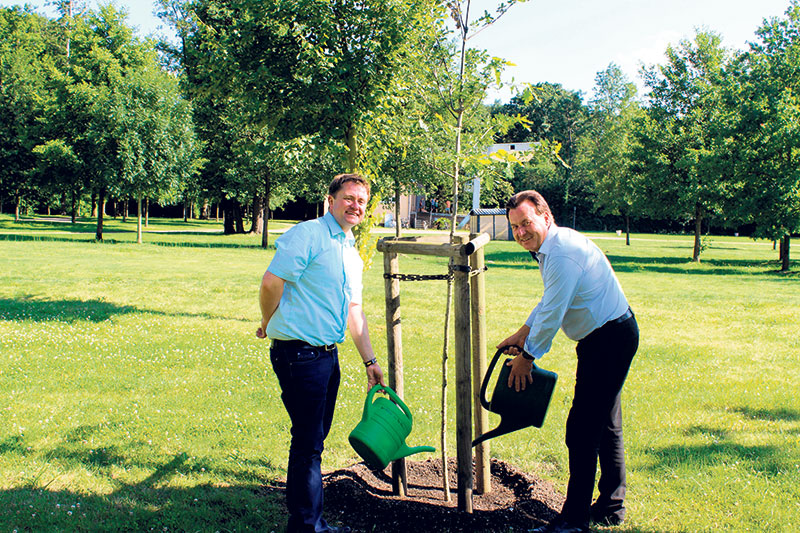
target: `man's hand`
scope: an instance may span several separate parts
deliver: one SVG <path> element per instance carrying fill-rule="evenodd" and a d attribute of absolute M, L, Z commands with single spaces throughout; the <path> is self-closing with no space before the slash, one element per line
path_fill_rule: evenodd
<path fill-rule="evenodd" d="M 377 384 L 382 384 L 380 385 L 386 386 L 382 370 L 379 364 L 375 363 L 366 368 L 368 383 L 367 389 L 368 391 Z"/>
<path fill-rule="evenodd" d="M 523 325 L 519 330 L 507 338 L 497 344 L 496 348 L 499 349 L 505 347 L 504 353 L 511 355 L 517 355 L 521 353 L 520 348 L 524 347 L 525 343 L 530 332 L 530 327 Z"/>
<path fill-rule="evenodd" d="M 508 381 L 508 387 L 512 388 L 516 391 L 525 390 L 526 386 L 532 382 L 531 370 L 532 370 L 533 361 L 525 358 L 520 354 L 506 364 L 511 367 L 511 369 Z"/>
<path fill-rule="evenodd" d="M 268 323 L 268 321 L 262 319 L 262 321 L 261 326 L 257 329 L 256 334 L 257 338 L 263 339 L 267 338 L 266 331 Z"/>

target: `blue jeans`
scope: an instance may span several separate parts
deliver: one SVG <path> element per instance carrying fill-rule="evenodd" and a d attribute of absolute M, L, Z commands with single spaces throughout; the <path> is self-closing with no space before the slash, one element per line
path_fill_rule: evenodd
<path fill-rule="evenodd" d="M 598 484 L 599 494 L 597 505 L 607 514 L 613 514 L 622 520 L 625 512 L 626 477 L 625 456 L 622 427 L 621 400 L 622 388 L 638 346 L 639 331 L 635 316 L 622 321 L 606 323 L 579 342 L 576 349 L 578 360 L 574 398 L 567 421 L 566 442 L 568 448 L 570 473 L 566 499 L 560 515 L 570 523 L 579 524 L 588 524 L 598 460 L 600 464 L 601 476 Z"/>
<path fill-rule="evenodd" d="M 289 517 L 287 531 L 291 533 L 315 533 L 328 531 L 328 525 L 322 517 L 323 503 L 323 491 L 321 473 L 321 457 L 324 447 L 324 440 L 330 431 L 340 380 L 340 372 L 337 348 L 327 352 L 324 348 L 305 346 L 291 346 L 279 345 L 271 347 L 270 358 L 282 391 L 281 397 L 291 420 L 291 440 L 287 472 L 286 495 Z"/>

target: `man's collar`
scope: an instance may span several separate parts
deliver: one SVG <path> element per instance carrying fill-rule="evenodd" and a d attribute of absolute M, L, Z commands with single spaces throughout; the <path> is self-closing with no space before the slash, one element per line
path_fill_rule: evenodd
<path fill-rule="evenodd" d="M 343 241 L 350 241 L 354 242 L 354 237 L 351 229 L 345 232 L 338 222 L 329 210 L 323 215 L 322 220 L 324 221 L 328 228 L 331 236 L 343 235 Z"/>
<path fill-rule="evenodd" d="M 549 249 L 552 245 L 554 234 L 558 231 L 558 226 L 553 221 L 548 228 L 547 234 L 536 255 L 545 255 L 549 253 Z M 537 256 L 537 262 L 539 259 Z"/>

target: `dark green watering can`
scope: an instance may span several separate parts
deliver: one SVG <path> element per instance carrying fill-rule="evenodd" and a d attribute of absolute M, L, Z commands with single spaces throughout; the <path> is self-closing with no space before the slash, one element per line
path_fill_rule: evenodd
<path fill-rule="evenodd" d="M 497 351 L 489 366 L 481 386 L 480 401 L 484 408 L 501 416 L 501 420 L 498 426 L 473 440 L 473 446 L 488 439 L 527 427 L 533 426 L 542 427 L 557 379 L 556 373 L 539 368 L 534 363 L 531 370 L 532 383 L 527 383 L 525 390 L 517 391 L 507 385 L 511 367 L 503 363 L 490 402 L 486 397 L 486 389 L 493 370 L 500 356 L 508 346 L 504 346 Z M 507 358 L 506 363 L 513 359 Z"/>
<path fill-rule="evenodd" d="M 408 447 L 404 440 L 410 433 L 413 423 L 411 412 L 405 404 L 391 388 L 376 384 L 368 392 L 361 421 L 352 431 L 349 436 L 349 442 L 358 454 L 371 468 L 382 470 L 391 462 L 418 452 L 434 452 L 435 448 L 428 446 Z M 375 392 L 380 389 L 384 390 L 392 400 L 380 396 L 372 402 Z"/>

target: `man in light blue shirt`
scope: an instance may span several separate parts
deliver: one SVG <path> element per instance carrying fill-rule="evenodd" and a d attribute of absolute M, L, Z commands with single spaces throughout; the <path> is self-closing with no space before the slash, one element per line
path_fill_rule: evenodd
<path fill-rule="evenodd" d="M 322 217 L 296 225 L 276 240 L 276 253 L 263 277 L 260 290 L 261 324 L 256 333 L 258 338 L 272 338 L 270 357 L 282 391 L 281 397 L 292 422 L 286 489 L 289 514 L 287 533 L 349 532 L 351 528 L 330 526 L 322 516 L 323 498 L 321 475 L 321 457 L 325 439 L 331 427 L 340 379 L 337 343 L 343 342 L 347 328 L 366 367 L 367 385 L 385 384 L 382 371 L 374 355 L 362 306 L 362 262 L 355 245 L 351 229 L 363 220 L 369 195 L 369 184 L 358 174 L 343 174 L 335 177 L 329 188 L 329 212 Z"/>
<path fill-rule="evenodd" d="M 570 475 L 566 499 L 559 518 L 535 532 L 574 533 L 589 531 L 589 521 L 613 526 L 624 521 L 626 482 L 621 410 L 621 391 L 639 342 L 638 325 L 610 263 L 600 249 L 586 237 L 572 229 L 558 227 L 544 198 L 537 191 L 523 191 L 511 197 L 507 203 L 507 216 L 517 242 L 537 260 L 544 285 L 543 296 L 520 329 L 497 346 L 516 356 L 510 363 L 509 386 L 521 391 L 531 382 L 532 361 L 547 353 L 559 328 L 571 339 L 577 341 L 578 362 L 573 403 L 567 420 L 566 443 L 568 447 Z M 592 498 L 598 459 L 600 463 L 599 497 L 592 505 Z"/>

